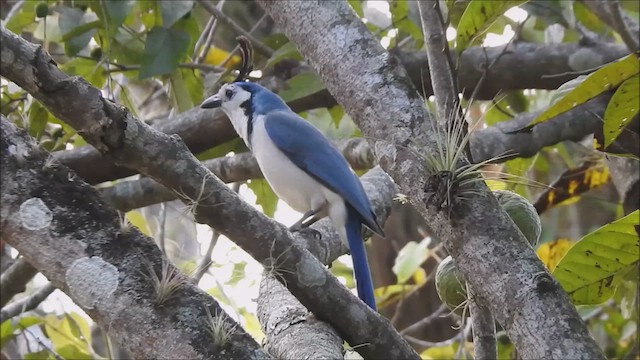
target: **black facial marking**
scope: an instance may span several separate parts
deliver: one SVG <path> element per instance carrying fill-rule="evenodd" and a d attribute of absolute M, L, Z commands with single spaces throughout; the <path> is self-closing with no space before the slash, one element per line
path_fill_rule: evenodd
<path fill-rule="evenodd" d="M 244 110 L 244 114 L 247 118 L 247 140 L 249 143 L 249 147 L 251 147 L 251 137 L 253 129 L 253 108 L 251 98 L 249 98 L 239 105 Z"/>

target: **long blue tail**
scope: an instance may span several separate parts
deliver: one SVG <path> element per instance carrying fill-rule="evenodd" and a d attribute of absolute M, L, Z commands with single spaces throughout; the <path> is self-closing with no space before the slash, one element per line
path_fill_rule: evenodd
<path fill-rule="evenodd" d="M 358 295 L 369 307 L 376 311 L 376 305 L 373 284 L 369 268 L 365 246 L 361 232 L 362 226 L 362 222 L 357 214 L 353 209 L 348 209 L 348 217 L 346 225 L 346 231 L 347 239 L 352 258 L 354 270 L 354 274 Z"/>

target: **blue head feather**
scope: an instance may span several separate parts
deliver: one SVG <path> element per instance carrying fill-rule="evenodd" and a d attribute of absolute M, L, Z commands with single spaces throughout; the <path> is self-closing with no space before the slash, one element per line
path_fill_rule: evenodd
<path fill-rule="evenodd" d="M 263 115 L 273 111 L 284 110 L 291 110 L 279 96 L 267 89 L 256 83 L 250 82 L 235 82 L 234 85 L 242 88 L 242 89 L 251 93 L 251 103 L 253 115 Z"/>

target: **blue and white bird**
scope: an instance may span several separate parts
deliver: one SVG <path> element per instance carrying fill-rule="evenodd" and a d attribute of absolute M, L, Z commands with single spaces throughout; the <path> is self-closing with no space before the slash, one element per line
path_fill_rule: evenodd
<path fill-rule="evenodd" d="M 222 86 L 218 93 L 206 99 L 202 104 L 202 108 L 221 108 L 229 118 L 234 128 L 254 155 L 265 178 L 279 198 L 304 215 L 291 229 L 298 230 L 325 216 L 329 216 L 341 239 L 348 244 L 353 261 L 358 296 L 372 309 L 376 309 L 373 286 L 362 236 L 362 224 L 376 233 L 384 236 L 361 183 L 342 155 L 319 130 L 292 111 L 279 96 L 255 83 L 238 81 Z"/>

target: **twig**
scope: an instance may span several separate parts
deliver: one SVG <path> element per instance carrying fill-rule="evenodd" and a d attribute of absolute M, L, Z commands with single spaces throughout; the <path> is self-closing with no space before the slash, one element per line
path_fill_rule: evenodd
<path fill-rule="evenodd" d="M 214 25 L 217 21 L 214 16 L 210 16 L 210 17 L 194 47 L 194 51 L 192 57 L 195 63 L 201 63 L 210 47 L 209 41 L 212 41 L 213 38 L 212 33 L 212 29 Z M 203 47 L 203 40 L 206 43 Z"/>
<path fill-rule="evenodd" d="M 34 267 L 23 258 L 18 258 L 0 277 L 0 289 L 3 289 L 0 293 L 0 307 L 5 306 L 11 299 L 15 295 L 24 291 L 26 284 L 39 272 Z"/>
<path fill-rule="evenodd" d="M 478 304 L 472 299 L 469 304 L 473 333 L 474 357 L 477 360 L 488 360 L 497 358 L 497 348 L 496 335 L 495 320 L 490 310 L 485 307 Z"/>
<path fill-rule="evenodd" d="M 268 47 L 264 44 L 255 38 L 232 19 L 224 14 L 221 10 L 214 6 L 207 0 L 197 0 L 200 5 L 206 10 L 214 16 L 221 22 L 231 27 L 239 34 L 243 35 L 249 39 L 253 45 L 256 50 L 268 58 L 270 58 L 273 54 L 273 50 Z"/>
<path fill-rule="evenodd" d="M 35 335 L 32 331 L 27 328 L 24 328 L 24 332 L 28 333 L 37 341 L 40 346 L 49 352 L 50 352 L 53 357 L 57 360 L 65 360 L 65 359 L 42 341 L 39 336 Z"/>
<path fill-rule="evenodd" d="M 29 296 L 9 304 L 3 308 L 0 312 L 0 323 L 12 318 L 20 314 L 34 309 L 52 293 L 56 289 L 50 282 Z"/>
<path fill-rule="evenodd" d="M 220 65 L 225 66 L 229 60 L 233 57 L 234 53 L 238 51 L 240 49 L 240 45 L 238 44 L 220 64 Z M 249 33 L 252 34 L 268 16 L 266 13 L 256 22 L 256 24 L 250 29 Z"/>
<path fill-rule="evenodd" d="M 639 50 L 639 46 L 637 38 L 638 34 L 636 36 L 632 35 L 631 31 L 629 28 L 628 24 L 624 21 L 621 10 L 619 0 L 609 0 L 609 8 L 613 23 L 617 25 L 615 29 L 619 34 L 625 44 L 631 52 L 636 52 Z"/>
<path fill-rule="evenodd" d="M 166 202 L 162 202 L 164 203 L 161 203 L 161 207 L 160 211 L 161 211 L 160 217 L 161 217 L 159 226 L 158 235 L 158 240 L 159 246 L 163 254 L 167 255 L 166 250 L 165 242 L 166 242 L 165 230 L 167 209 Z"/>
<path fill-rule="evenodd" d="M 428 325 L 446 311 L 446 306 L 442 303 L 439 308 L 429 315 L 414 323 L 410 325 L 401 331 L 400 332 L 401 335 L 406 335 L 413 332 L 420 330 Z"/>
<path fill-rule="evenodd" d="M 211 258 L 213 250 L 219 238 L 220 234 L 219 232 L 212 228 L 212 233 L 211 240 L 205 255 L 201 260 L 193 276 L 196 283 L 198 283 L 201 279 L 208 269 L 211 263 Z M 232 189 L 234 192 L 238 193 L 241 185 L 244 182 L 237 182 L 233 184 Z"/>
<path fill-rule="evenodd" d="M 403 337 L 413 344 L 422 348 L 423 349 L 435 347 L 444 347 L 449 346 L 453 344 L 457 341 L 463 342 L 467 336 L 471 328 L 471 324 L 467 322 L 467 325 L 460 331 L 456 335 L 449 339 L 438 342 L 433 342 L 419 339 L 409 335 L 403 335 Z"/>

